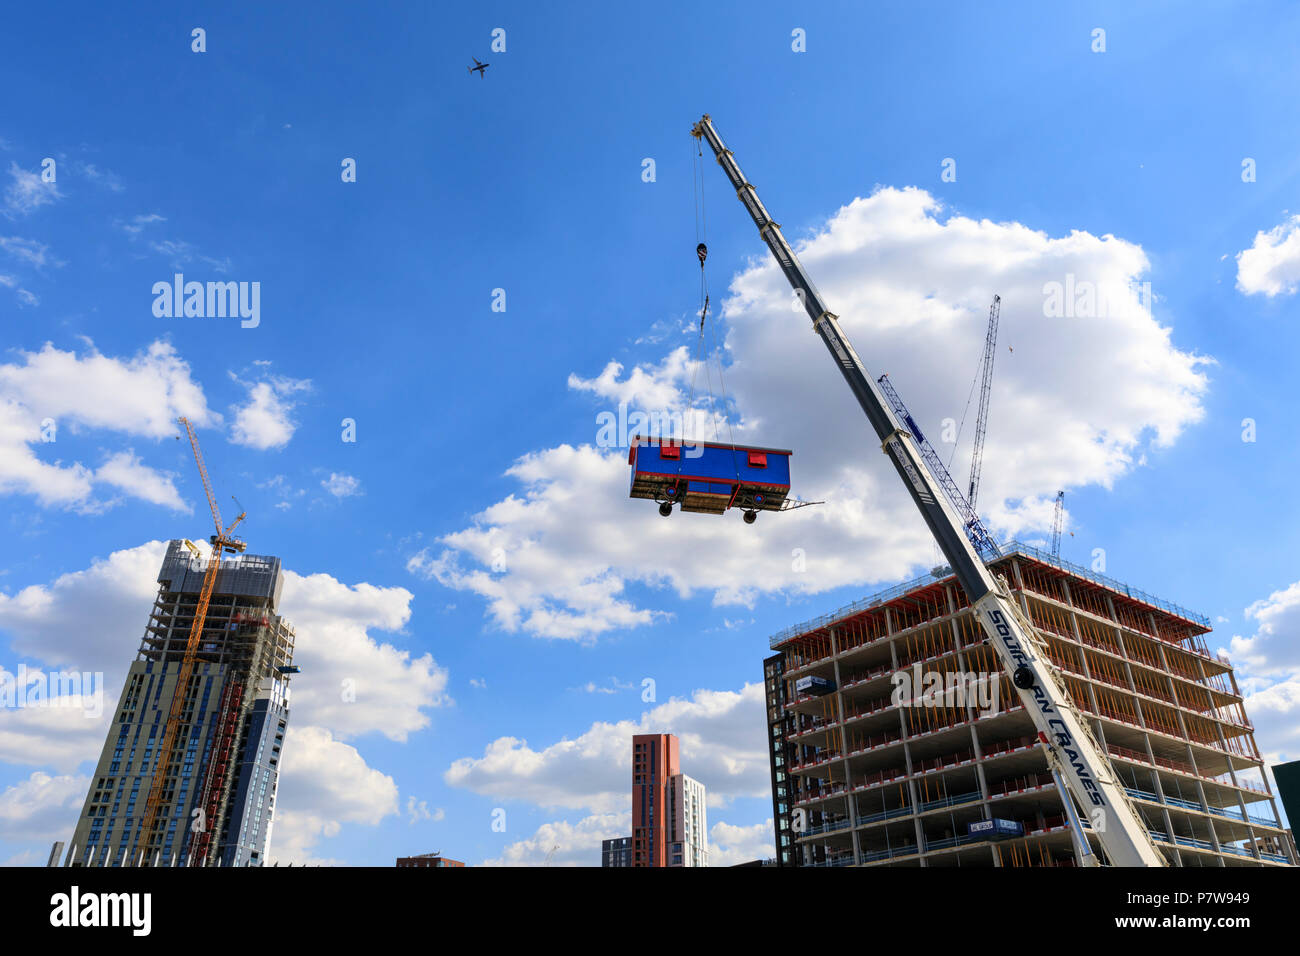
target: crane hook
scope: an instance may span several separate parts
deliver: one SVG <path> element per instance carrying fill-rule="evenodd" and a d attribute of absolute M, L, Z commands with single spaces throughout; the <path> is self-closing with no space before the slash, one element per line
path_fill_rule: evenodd
<path fill-rule="evenodd" d="M 703 268 L 707 255 L 707 246 L 702 242 L 697 245 L 696 251 L 702 268 Z"/>

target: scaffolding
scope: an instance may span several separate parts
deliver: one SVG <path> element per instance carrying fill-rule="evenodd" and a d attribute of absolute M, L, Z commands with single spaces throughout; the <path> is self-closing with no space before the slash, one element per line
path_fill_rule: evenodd
<path fill-rule="evenodd" d="M 779 654 L 765 665 L 774 772 L 784 770 L 780 794 L 773 793 L 779 858 L 793 865 L 1073 866 L 1078 864 L 1065 807 L 1033 725 L 951 573 L 944 568 L 772 637 Z M 989 568 L 1006 577 L 1014 603 L 1042 637 L 1041 651 L 1055 663 L 1065 690 L 1104 753 L 1128 799 L 1172 864 L 1184 866 L 1296 865 L 1295 850 L 1286 837 L 1231 667 L 1210 654 L 1203 637 L 1209 630 L 1206 618 L 1040 551 L 1013 542 Z M 943 695 L 919 702 L 900 700 L 895 692 L 901 676 L 947 689 L 973 674 L 986 675 L 991 701 Z M 970 831 L 971 822 L 1005 820 L 1021 833 L 1012 840 Z M 797 679 L 818 676 L 835 690 L 819 696 L 795 693 Z"/>

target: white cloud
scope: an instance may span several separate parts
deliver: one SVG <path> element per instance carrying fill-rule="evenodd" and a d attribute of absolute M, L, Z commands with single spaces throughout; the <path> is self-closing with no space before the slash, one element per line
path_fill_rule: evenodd
<path fill-rule="evenodd" d="M 291 722 L 286 735 L 270 857 L 272 862 L 306 864 L 318 863 L 329 864 L 337 861 L 316 859 L 313 850 L 320 839 L 336 836 L 346 822 L 374 826 L 387 816 L 399 813 L 397 785 L 391 777 L 368 766 L 356 748 L 334 738 L 326 729 L 316 726 L 295 727 Z"/>
<path fill-rule="evenodd" d="M 50 258 L 48 246 L 38 241 L 19 237 L 0 237 L 0 250 L 20 261 L 42 269 L 46 264 L 62 265 L 62 263 L 55 262 Z"/>
<path fill-rule="evenodd" d="M 31 767 L 48 767 L 65 774 L 73 772 L 85 762 L 96 760 L 102 747 L 120 691 L 120 681 L 104 692 L 105 706 L 98 718 L 91 717 L 94 708 L 77 706 L 83 702 L 78 698 L 67 702 L 72 706 L 25 707 L 0 709 L 0 762 Z"/>
<path fill-rule="evenodd" d="M 359 479 L 351 475 L 332 472 L 327 480 L 321 480 L 321 487 L 336 498 L 342 498 L 361 494 Z"/>
<path fill-rule="evenodd" d="M 204 254 L 193 244 L 184 240 L 168 239 L 150 239 L 145 242 L 148 249 L 166 258 L 173 270 L 180 271 L 193 264 L 204 266 L 219 274 L 225 274 L 230 271 L 231 261 L 228 257 L 219 259 Z M 122 229 L 133 243 L 155 224 L 168 222 L 165 216 L 155 213 L 134 215 L 129 221 L 116 220 L 114 224 Z"/>
<path fill-rule="evenodd" d="M 281 448 L 288 444 L 297 427 L 291 415 L 296 404 L 290 397 L 296 393 L 310 389 L 311 381 L 278 377 L 252 383 L 244 383 L 249 393 L 248 402 L 235 408 L 231 439 L 233 443 L 258 449 Z"/>
<path fill-rule="evenodd" d="M 128 222 L 120 224 L 122 229 L 130 235 L 135 236 L 144 230 L 147 226 L 157 222 L 165 222 L 166 218 L 156 214 L 144 214 L 135 216 Z"/>
<path fill-rule="evenodd" d="M 116 193 L 124 192 L 125 188 L 116 174 L 109 170 L 102 170 L 93 164 L 81 163 L 74 160 L 73 165 L 74 170 L 88 179 L 101 185 Z"/>
<path fill-rule="evenodd" d="M 426 801 L 420 800 L 413 796 L 408 796 L 406 806 L 406 814 L 408 823 L 412 825 L 425 820 L 436 822 L 442 821 L 446 816 L 445 811 L 441 808 L 430 809 Z"/>
<path fill-rule="evenodd" d="M 544 637 L 585 640 L 607 631 L 647 624 L 657 617 L 653 611 L 635 607 L 623 596 L 625 580 L 610 564 L 635 563 L 638 541 L 626 532 L 646 511 L 631 507 L 625 500 L 627 479 L 623 455 L 606 456 L 586 446 L 576 450 L 568 445 L 519 460 L 508 472 L 524 481 L 528 488 L 525 500 L 510 497 L 479 514 L 473 527 L 441 538 L 444 548 L 437 556 L 425 548 L 408 561 L 408 570 L 456 589 L 473 591 L 488 599 L 490 613 L 500 627 L 512 631 L 521 628 Z M 673 573 L 663 565 L 647 573 L 656 582 Z M 611 560 L 610 548 L 621 549 L 624 561 Z M 593 496 L 583 505 L 572 498 L 576 493 Z M 667 530 L 651 526 L 650 531 L 667 536 Z M 462 558 L 478 566 L 465 569 Z"/>
<path fill-rule="evenodd" d="M 16 295 L 20 308 L 39 305 L 40 299 L 26 288 L 18 287 L 19 280 L 14 276 L 6 274 L 0 274 L 0 285 L 11 289 L 16 288 Z"/>
<path fill-rule="evenodd" d="M 16 843 L 65 839 L 74 826 L 86 795 L 89 778 L 84 776 L 63 775 L 55 777 L 43 772 L 37 771 L 24 780 L 5 789 L 0 795 L 0 838 Z"/>
<path fill-rule="evenodd" d="M 1229 645 L 1239 683 L 1245 696 L 1245 709 L 1254 726 L 1257 744 L 1270 763 L 1300 758 L 1300 582 L 1295 582 L 1244 608 L 1244 618 L 1256 623 L 1255 633 L 1248 637 L 1233 635 Z"/>
<path fill-rule="evenodd" d="M 1257 622 L 1256 634 L 1248 638 L 1234 636 L 1229 644 L 1233 658 L 1241 658 L 1254 673 L 1273 675 L 1300 670 L 1300 581 L 1249 605 L 1244 611 L 1245 619 Z"/>
<path fill-rule="evenodd" d="M 1244 707 L 1255 729 L 1256 743 L 1269 764 L 1300 759 L 1300 674 L 1294 674 L 1245 696 Z"/>
<path fill-rule="evenodd" d="M 984 461 L 981 508 L 1001 536 L 1050 530 L 1056 489 L 1109 486 L 1140 464 L 1147 450 L 1172 444 L 1185 428 L 1202 419 L 1208 360 L 1179 350 L 1139 298 L 1137 284 L 1149 265 L 1141 248 L 1123 240 L 1076 231 L 1058 239 L 1020 225 L 948 216 L 924 190 L 882 189 L 843 208 L 798 251 L 874 375 L 887 371 L 923 429 L 938 439 L 944 418 L 960 419 L 983 344 L 989 299 L 996 290 L 1002 297 L 1001 333 Z M 629 595 L 630 584 L 712 594 L 715 605 L 749 604 L 765 592 L 797 596 L 891 580 L 936 562 L 932 539 L 804 315 L 792 312 L 790 289 L 774 262 L 758 255 L 734 280 L 724 307 L 726 380 L 737 414 L 736 441 L 792 448 L 793 492 L 827 504 L 742 525 L 738 516 L 657 515 L 653 503 L 628 500 L 626 451 L 564 445 L 525 454 L 508 471 L 521 490 L 483 509 L 468 526 L 411 557 L 410 571 L 482 597 L 496 626 L 549 638 L 584 640 L 656 621 L 655 599 Z M 570 387 L 611 403 L 683 408 L 692 370 L 684 348 L 626 371 L 614 362 L 593 379 L 570 376 Z M 1046 318 L 1044 285 L 1069 278 L 1090 283 L 1108 307 L 1102 316 Z M 964 477 L 970 431 L 952 469 Z M 806 557 L 802 573 L 791 559 L 798 552 Z"/>
<path fill-rule="evenodd" d="M 681 770 L 705 785 L 712 805 L 740 797 L 766 796 L 770 791 L 762 684 L 746 684 L 739 692 L 697 690 L 690 700 L 673 699 L 642 714 L 638 721 L 597 722 L 575 739 L 564 739 L 534 751 L 524 739 L 503 736 L 488 744 L 481 757 L 456 759 L 444 775 L 444 782 L 496 799 L 525 801 L 544 808 L 582 809 L 595 813 L 613 813 L 626 807 L 631 766 L 631 737 L 639 733 L 674 733 L 680 740 Z"/>
<path fill-rule="evenodd" d="M 371 630 L 398 631 L 409 621 L 412 592 L 400 587 L 380 587 L 366 583 L 348 585 L 326 574 L 301 575 L 287 570 L 281 612 L 296 628 L 298 653 L 304 657 L 304 674 L 294 680 L 293 707 L 297 719 L 327 727 L 342 739 L 377 731 L 393 741 L 405 742 L 410 734 L 428 727 L 430 720 L 424 710 L 451 704 L 447 694 L 448 674 L 427 652 L 419 657 L 371 637 Z"/>
<path fill-rule="evenodd" d="M 40 173 L 27 171 L 11 161 L 9 172 L 11 181 L 4 194 L 5 213 L 11 219 L 28 215 L 36 209 L 62 198 L 56 182 L 44 182 Z"/>
<path fill-rule="evenodd" d="M 631 812 L 623 811 L 587 815 L 576 822 L 556 821 L 541 824 L 531 836 L 507 845 L 498 856 L 484 861 L 483 866 L 545 866 L 550 857 L 550 866 L 597 867 L 601 865 L 601 845 L 604 840 L 626 837 L 631 833 Z M 766 822 L 749 826 L 735 826 L 722 822 L 712 825 L 709 836 L 709 866 L 724 867 L 754 860 L 771 858 L 774 854 L 772 823 L 770 817 Z"/>
<path fill-rule="evenodd" d="M 635 685 L 630 682 L 621 681 L 616 677 L 610 677 L 608 685 L 599 684 L 594 681 L 588 681 L 584 684 L 571 689 L 590 694 L 614 695 L 623 691 L 632 689 Z"/>
<path fill-rule="evenodd" d="M 108 686 L 119 687 L 136 650 L 157 590 L 157 575 L 167 544 L 155 540 L 137 547 L 115 551 L 106 558 L 95 558 L 87 569 L 61 574 L 48 584 L 27 586 L 12 595 L 0 593 L 0 630 L 9 635 L 11 651 L 62 669 L 105 673 Z M 106 709 L 112 711 L 116 697 L 107 702 Z"/>
<path fill-rule="evenodd" d="M 130 452 L 112 454 L 98 472 L 79 462 L 46 461 L 59 449 L 59 436 L 87 429 L 100 429 L 153 439 L 175 436 L 177 416 L 186 415 L 199 427 L 220 421 L 208 408 L 202 390 L 192 378 L 189 367 L 168 343 L 157 341 L 128 360 L 104 356 L 90 347 L 82 354 L 57 349 L 48 342 L 40 352 L 17 352 L 22 362 L 0 365 L 0 493 L 33 495 L 41 504 L 95 512 L 104 505 L 93 496 L 97 481 L 138 498 L 179 510 L 183 508 L 170 477 L 149 468 Z M 53 422 L 55 443 L 42 441 L 49 424 Z"/>
<path fill-rule="evenodd" d="M 249 480 L 253 480 L 258 489 L 267 491 L 277 499 L 274 504 L 277 509 L 286 510 L 291 509 L 293 501 L 303 497 L 306 493 L 305 489 L 293 487 L 287 476 L 279 474 L 258 483 L 253 475 L 245 475 Z"/>
<path fill-rule="evenodd" d="M 143 464 L 133 451 L 128 450 L 112 455 L 95 473 L 95 479 L 118 488 L 134 497 L 178 511 L 192 512 L 192 508 L 182 501 L 170 474 L 163 474 Z"/>
<path fill-rule="evenodd" d="M 48 342 L 40 352 L 20 352 L 26 363 L 0 366 L 0 386 L 8 396 L 18 397 L 51 417 L 70 418 L 89 427 L 113 428 L 154 438 L 170 438 L 176 434 L 176 417 L 183 414 L 199 427 L 214 424 L 221 420 L 208 410 L 200 386 L 191 379 L 189 366 L 168 342 L 156 341 L 131 359 L 123 360 L 102 355 L 91 347 L 80 357 L 73 351 L 60 351 Z"/>
<path fill-rule="evenodd" d="M 1246 294 L 1262 294 L 1272 297 L 1282 294 L 1293 294 L 1300 285 L 1300 214 L 1297 214 L 1270 230 L 1257 232 L 1251 248 L 1237 254 L 1237 289 Z"/>
<path fill-rule="evenodd" d="M 773 821 L 769 817 L 765 822 L 748 826 L 738 826 L 719 821 L 711 827 L 709 835 L 709 866 L 714 867 L 734 866 L 741 863 L 774 858 L 775 852 Z"/>
<path fill-rule="evenodd" d="M 644 333 L 634 340 L 634 344 L 660 344 L 672 338 L 691 334 L 697 327 L 698 313 L 692 317 L 681 317 L 674 319 L 661 319 L 657 321 Z"/>
<path fill-rule="evenodd" d="M 601 863 L 601 844 L 603 840 L 628 836 L 631 831 L 631 813 L 625 812 L 589 815 L 576 823 L 559 821 L 542 824 L 530 837 L 507 845 L 499 857 L 484 861 L 483 866 L 545 866 L 560 866 L 598 867 Z"/>
<path fill-rule="evenodd" d="M 624 365 L 615 361 L 609 362 L 598 376 L 589 380 L 572 373 L 568 379 L 568 386 L 577 391 L 587 392 L 607 400 L 614 405 L 621 403 L 645 409 L 661 410 L 681 407 L 681 397 L 678 384 L 686 381 L 696 367 L 686 346 L 678 346 L 654 368 L 636 367 L 623 378 Z"/>
<path fill-rule="evenodd" d="M 196 262 L 209 267 L 215 272 L 223 274 L 228 273 L 231 263 L 229 258 L 217 259 L 199 253 L 196 247 L 190 243 L 178 240 L 161 240 L 148 243 L 150 249 L 168 258 L 173 269 L 180 270 L 192 263 Z"/>

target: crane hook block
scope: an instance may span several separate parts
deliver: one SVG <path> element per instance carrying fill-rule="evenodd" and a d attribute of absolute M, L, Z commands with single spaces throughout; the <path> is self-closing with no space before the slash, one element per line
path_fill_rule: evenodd
<path fill-rule="evenodd" d="M 702 242 L 697 245 L 696 252 L 702 267 L 707 257 L 707 246 Z"/>

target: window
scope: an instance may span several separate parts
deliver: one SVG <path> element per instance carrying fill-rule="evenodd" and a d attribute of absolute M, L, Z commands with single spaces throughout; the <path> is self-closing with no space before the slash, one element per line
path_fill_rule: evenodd
<path fill-rule="evenodd" d="M 750 467 L 757 468 L 766 468 L 767 464 L 767 456 L 765 452 L 750 451 L 748 454 L 748 463 Z"/>

